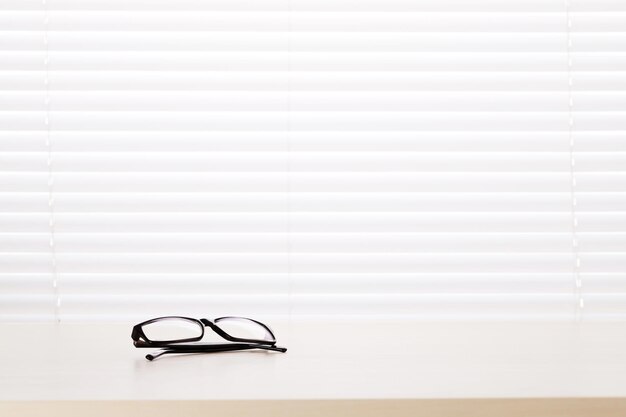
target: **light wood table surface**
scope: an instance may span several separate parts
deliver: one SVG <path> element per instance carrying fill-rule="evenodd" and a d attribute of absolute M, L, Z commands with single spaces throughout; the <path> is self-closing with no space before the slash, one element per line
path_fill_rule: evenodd
<path fill-rule="evenodd" d="M 352 416 L 486 416 L 527 417 L 626 416 L 626 323 L 430 323 L 406 321 L 344 322 L 298 321 L 271 323 L 281 344 L 289 348 L 288 353 L 242 352 L 164 357 L 149 363 L 143 357 L 149 350 L 133 348 L 130 337 L 131 323 L 12 323 L 0 325 L 0 416 L 7 416 L 172 416 Z"/>

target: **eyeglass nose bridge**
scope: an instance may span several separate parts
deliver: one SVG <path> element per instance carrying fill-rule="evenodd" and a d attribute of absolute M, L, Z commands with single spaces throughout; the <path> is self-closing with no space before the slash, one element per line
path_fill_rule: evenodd
<path fill-rule="evenodd" d="M 218 326 L 217 324 L 210 320 L 205 318 L 202 318 L 198 320 L 205 326 L 211 329 L 220 336 L 225 339 L 231 341 L 239 340 L 239 338 L 234 337 L 227 333 Z"/>
<path fill-rule="evenodd" d="M 216 333 L 227 340 L 231 340 L 232 336 L 227 333 L 223 330 L 215 323 L 211 320 L 204 318 L 199 319 L 199 320 L 204 326 L 209 328 L 213 330 Z"/>

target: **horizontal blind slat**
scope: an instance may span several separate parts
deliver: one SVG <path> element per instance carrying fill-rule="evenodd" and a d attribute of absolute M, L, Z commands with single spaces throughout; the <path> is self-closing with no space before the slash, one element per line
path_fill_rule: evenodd
<path fill-rule="evenodd" d="M 285 71 L 288 66 L 293 71 L 440 71 L 464 72 L 495 71 L 566 72 L 568 67 L 568 56 L 566 52 L 450 52 L 445 54 L 433 52 L 290 52 L 289 57 L 283 52 L 240 52 L 160 51 L 88 52 L 33 51 L 29 52 L 1 51 L 0 56 L 0 70 L 43 71 L 47 56 L 49 71 L 225 71 Z M 575 52 L 571 54 L 574 71 L 626 71 L 626 53 L 620 52 Z"/>
<path fill-rule="evenodd" d="M 118 253 L 130 252 L 137 253 L 233 253 L 261 252 L 276 253 L 282 252 L 315 253 L 369 252 L 373 253 L 414 252 L 469 252 L 474 253 L 487 252 L 491 253 L 532 252 L 566 252 L 571 249 L 572 241 L 571 233 L 492 233 L 479 232 L 457 233 L 452 232 L 444 233 L 364 233 L 290 233 L 288 237 L 283 233 L 102 233 L 55 233 L 54 242 L 55 249 L 60 252 L 85 253 L 111 252 Z M 50 250 L 50 233 L 0 233 L 0 252 L 46 252 Z M 626 233 L 615 232 L 610 234 L 600 233 L 579 233 L 580 244 L 579 252 L 618 252 L 626 246 Z"/>
<path fill-rule="evenodd" d="M 357 111 L 380 112 L 440 112 L 444 111 L 459 112 L 538 112 L 565 112 L 568 108 L 569 94 L 564 92 L 406 92 L 338 92 L 332 91 L 298 92 L 269 92 L 246 91 L 236 92 L 184 92 L 162 91 L 138 92 L 119 91 L 63 92 L 54 93 L 48 104 L 44 99 L 46 92 L 5 92 L 0 97 L 0 111 L 44 111 L 48 108 L 52 112 L 78 111 L 82 112 L 121 111 L 219 111 L 314 112 Z M 605 92 L 576 92 L 571 95 L 577 106 L 577 113 L 591 112 L 622 112 L 626 110 L 626 91 Z"/>
<path fill-rule="evenodd" d="M 297 306 L 294 315 L 319 315 L 320 307 L 328 315 L 349 315 L 353 314 L 375 316 L 385 312 L 387 316 L 397 315 L 410 316 L 426 315 L 432 319 L 442 318 L 467 319 L 473 316 L 488 318 L 495 312 L 500 313 L 496 319 L 527 318 L 543 319 L 556 318 L 565 318 L 568 307 L 571 303 L 572 295 L 547 295 L 539 296 L 514 295 L 504 296 L 499 295 L 477 295 L 473 297 L 461 296 L 457 297 L 434 295 L 396 295 L 383 298 L 375 296 L 293 296 Z M 151 317 L 161 311 L 177 310 L 186 315 L 197 316 L 207 315 L 207 306 L 211 306 L 209 314 L 219 316 L 233 311 L 240 315 L 247 315 L 251 312 L 274 315 L 281 314 L 288 301 L 286 296 L 257 296 L 245 295 L 225 297 L 221 296 L 146 296 L 140 297 L 67 295 L 64 300 L 65 314 L 69 316 L 86 314 L 101 316 Z M 624 296 L 589 295 L 589 307 L 598 313 L 624 315 Z M 110 310 L 116 306 L 115 314 L 111 315 Z M 9 306 L 5 306 L 2 313 L 6 314 Z M 132 308 L 139 305 L 140 309 Z"/>
<path fill-rule="evenodd" d="M 160 213 L 175 212 L 235 212 L 284 212 L 288 202 L 292 212 L 379 212 L 460 212 L 500 211 L 567 212 L 571 207 L 571 193 L 564 191 L 560 192 L 526 193 L 518 192 L 477 193 L 467 192 L 444 193 L 440 192 L 428 193 L 396 193 L 392 192 L 338 193 L 321 192 L 313 193 L 265 193 L 259 192 L 237 193 L 233 192 L 221 193 L 146 192 L 128 193 L 95 193 L 91 192 L 67 193 L 55 192 L 54 200 L 55 212 L 59 213 L 70 212 L 127 213 L 148 212 Z M 0 213 L 20 212 L 25 213 L 49 212 L 49 193 L 5 192 L 0 194 Z M 578 192 L 577 197 L 577 212 L 610 212 L 626 210 L 626 192 L 598 192 L 586 193 Z"/>
<path fill-rule="evenodd" d="M 66 294 L 84 294 L 88 293 L 131 296 L 153 294 L 167 295 L 176 294 L 182 295 L 203 294 L 213 295 L 228 294 L 241 294 L 244 287 L 246 294 L 277 294 L 283 291 L 285 283 L 291 279 L 293 294 L 317 294 L 321 296 L 328 294 L 372 294 L 417 293 L 458 294 L 477 293 L 500 294 L 522 293 L 529 294 L 539 293 L 571 294 L 572 273 L 489 273 L 485 272 L 475 273 L 361 273 L 357 274 L 339 273 L 274 273 L 270 274 L 254 273 L 247 274 L 231 273 L 226 274 L 178 272 L 174 274 L 158 273 L 99 273 L 63 273 L 58 276 Z M 48 273 L 5 273 L 0 275 L 0 284 L 3 294 L 51 294 L 52 275 Z M 583 273 L 586 294 L 604 294 L 626 292 L 626 279 L 622 273 Z M 386 285 L 380 286 L 380 280 L 384 278 Z"/>
<path fill-rule="evenodd" d="M 455 32 L 563 32 L 563 20 L 560 13 L 550 12 L 517 12 L 495 11 L 470 12 L 412 11 L 379 13 L 370 11 L 309 12 L 261 11 L 183 11 L 177 10 L 163 11 L 145 10 L 103 11 L 49 10 L 48 15 L 48 28 L 53 31 L 188 31 L 192 30 L 215 31 L 286 31 L 290 20 L 291 31 L 343 31 L 428 32 L 432 31 Z M 582 12 L 576 11 L 571 14 L 573 32 L 602 32 L 621 31 L 626 20 L 626 12 Z M 43 10 L 25 11 L 4 11 L 0 12 L 0 26 L 8 30 L 41 30 Z"/>
<path fill-rule="evenodd" d="M 518 232 L 549 233 L 565 233 L 571 230 L 571 214 L 567 212 L 555 213 L 543 212 L 469 212 L 451 213 L 431 212 L 409 213 L 397 212 L 392 214 L 381 212 L 368 213 L 354 212 L 286 213 L 279 213 L 69 213 L 59 213 L 54 220 L 55 233 L 78 233 L 97 232 L 110 233 L 133 232 L 146 233 L 167 232 L 190 233 L 224 232 L 233 233 L 271 233 L 290 232 L 319 233 L 368 232 L 372 233 L 467 232 L 505 233 Z M 26 214 L 4 214 L 0 215 L 0 233 L 49 233 L 50 219 L 48 213 Z M 578 215 L 580 232 L 626 232 L 626 212 L 605 212 L 595 213 L 585 212 Z"/>
<path fill-rule="evenodd" d="M 350 0 L 292 0 L 289 10 L 296 11 L 402 11 L 452 11 L 456 12 L 495 11 L 520 12 L 564 12 L 564 4 L 559 0 L 469 0 L 461 2 L 454 0 L 441 0 L 434 2 L 427 0 L 364 0 L 357 3 Z M 219 0 L 155 0 L 148 2 L 141 0 L 56 0 L 48 6 L 50 10 L 168 10 L 255 11 L 284 11 L 288 8 L 283 0 L 267 0 L 260 2 L 253 0 L 232 0 L 226 3 Z M 604 11 L 609 10 L 626 11 L 626 7 L 620 0 L 578 0 L 572 3 L 572 11 Z M 5 0 L 0 8 L 2 10 L 41 10 L 41 3 L 37 0 Z"/>
<path fill-rule="evenodd" d="M 46 90 L 44 80 L 47 75 L 49 91 L 77 91 L 118 90 L 139 91 L 148 90 L 197 91 L 201 90 L 230 91 L 285 91 L 289 85 L 290 91 L 452 91 L 458 92 L 467 91 L 566 91 L 570 88 L 565 71 L 533 72 L 503 71 L 458 72 L 446 71 L 431 72 L 375 71 L 323 71 L 313 72 L 301 71 L 288 73 L 282 70 L 272 71 L 243 72 L 209 71 L 70 71 L 63 70 L 46 73 L 40 70 L 26 71 L 0 71 L 0 89 L 9 91 L 22 90 Z M 571 87 L 573 91 L 613 91 L 626 89 L 626 71 L 576 71 L 571 74 L 574 82 Z"/>
<path fill-rule="evenodd" d="M 176 112 L 140 111 L 127 112 L 113 111 L 102 112 L 68 111 L 49 112 L 47 119 L 45 111 L 0 111 L 0 130 L 46 130 L 46 120 L 57 129 L 78 131 L 93 130 L 107 131 L 112 130 L 212 131 L 288 131 L 286 121 L 288 112 L 292 130 L 309 131 L 360 131 L 367 130 L 375 132 L 418 131 L 446 130 L 459 132 L 464 131 L 508 131 L 531 132 L 540 131 L 567 132 L 569 127 L 568 112 L 499 112 L 496 119 L 490 111 L 451 111 L 447 112 L 413 111 L 302 111 L 295 112 L 281 111 L 204 111 L 180 111 Z M 626 111 L 603 111 L 599 112 L 576 112 L 577 128 L 584 131 L 626 131 Z M 454 117 L 455 124 L 450 126 L 449 117 Z"/>
<path fill-rule="evenodd" d="M 272 152 L 285 151 L 287 142 L 292 152 L 318 152 L 322 151 L 351 152 L 402 152 L 406 151 L 425 152 L 569 152 L 569 132 L 547 132 L 543 131 L 523 132 L 422 131 L 371 132 L 367 131 L 322 131 L 316 132 L 296 131 L 227 131 L 179 132 L 174 136 L 167 132 L 157 131 L 70 131 L 52 130 L 49 137 L 54 143 L 55 155 L 59 152 L 225 152 L 243 151 Z M 577 152 L 626 152 L 626 131 L 594 131 L 590 132 L 573 132 Z M 0 149 L 6 152 L 47 152 L 46 144 L 47 131 L 0 131 Z"/>
<path fill-rule="evenodd" d="M 295 273 L 418 273 L 500 272 L 563 273 L 571 272 L 572 257 L 570 252 L 542 254 L 520 252 L 513 254 L 489 253 L 456 253 L 452 254 L 432 253 L 395 253 L 383 254 L 361 253 L 338 253 L 328 254 L 290 253 L 290 270 Z M 95 271 L 109 273 L 133 272 L 140 273 L 164 272 L 169 273 L 183 272 L 200 273 L 287 273 L 289 268 L 286 263 L 287 254 L 257 253 L 234 254 L 230 253 L 178 254 L 111 253 L 81 254 L 61 253 L 56 255 L 59 273 L 75 272 L 84 273 Z M 8 254 L 0 253 L 0 273 L 13 273 L 20 272 L 43 273 L 49 270 L 50 253 L 18 253 Z M 626 272 L 626 263 L 620 253 L 592 253 L 582 256 L 586 273 Z"/>
<path fill-rule="evenodd" d="M 291 173 L 239 172 L 226 175 L 219 173 L 82 173 L 56 173 L 53 178 L 55 192 L 175 192 L 344 192 L 349 193 L 362 192 L 512 192 L 563 192 L 568 190 L 571 180 L 569 174 L 557 172 L 539 173 L 511 172 L 501 172 L 496 176 L 488 173 L 462 172 L 453 173 L 447 172 L 395 173 L 391 172 L 373 173 L 362 172 L 358 173 L 335 172 L 305 173 L 299 172 Z M 626 174 L 622 172 L 582 173 L 577 176 L 579 192 L 623 192 L 626 188 Z M 0 173 L 0 192 L 48 192 L 48 175 L 44 173 Z"/>
<path fill-rule="evenodd" d="M 474 152 L 470 153 L 454 152 L 439 153 L 419 152 L 352 152 L 348 153 L 318 152 L 215 152 L 207 153 L 193 152 L 153 153 L 149 151 L 140 153 L 84 153 L 55 152 L 52 158 L 55 172 L 260 172 L 451 172 L 569 172 L 571 168 L 571 155 L 565 152 L 531 153 Z M 577 172 L 621 172 L 626 164 L 626 152 L 590 153 L 576 152 Z M 0 172 L 48 172 L 51 157 L 46 153 L 7 153 L 0 154 Z"/>
<path fill-rule="evenodd" d="M 156 32 L 144 33 L 132 31 L 124 32 L 70 32 L 50 31 L 47 36 L 49 51 L 86 51 L 90 52 L 133 51 L 272 51 L 283 50 L 288 38 L 290 50 L 296 52 L 344 51 L 349 52 L 373 51 L 388 52 L 507 52 L 561 52 L 566 48 L 567 38 L 566 33 L 500 33 L 498 37 L 492 34 L 459 32 L 392 33 L 384 32 L 288 32 L 284 31 L 253 33 L 249 30 L 241 32 Z M 626 43 L 626 33 L 572 33 L 572 52 L 622 52 Z M 0 51 L 42 51 L 47 49 L 42 41 L 41 30 L 25 32 L 24 31 L 0 31 Z"/>

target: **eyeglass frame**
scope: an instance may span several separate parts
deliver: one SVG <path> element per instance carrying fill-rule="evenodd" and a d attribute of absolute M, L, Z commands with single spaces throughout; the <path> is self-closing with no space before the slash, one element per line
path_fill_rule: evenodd
<path fill-rule="evenodd" d="M 177 348 L 179 343 L 183 343 L 200 341 L 205 336 L 205 328 L 208 327 L 224 339 L 231 342 L 254 344 L 268 347 L 273 346 L 277 343 L 276 338 L 272 330 L 266 325 L 256 320 L 244 317 L 230 316 L 221 317 L 217 318 L 212 321 L 206 318 L 198 319 L 180 316 L 163 316 L 145 321 L 134 326 L 131 333 L 131 337 L 136 348 L 152 348 L 156 347 Z M 175 319 L 188 321 L 198 324 L 201 329 L 201 333 L 198 337 L 161 341 L 153 341 L 147 336 L 143 330 L 143 326 L 165 319 Z M 254 323 L 264 328 L 272 338 L 271 340 L 263 339 L 254 339 L 240 338 L 230 335 L 218 326 L 218 322 L 225 319 L 243 319 Z M 200 349 L 202 345 L 193 345 Z"/>

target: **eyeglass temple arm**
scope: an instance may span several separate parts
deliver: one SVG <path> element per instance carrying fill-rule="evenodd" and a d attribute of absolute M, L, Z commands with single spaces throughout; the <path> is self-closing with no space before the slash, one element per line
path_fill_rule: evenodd
<path fill-rule="evenodd" d="M 200 353 L 207 353 L 220 352 L 244 350 L 259 349 L 279 352 L 283 353 L 287 352 L 287 348 L 275 346 L 260 345 L 252 344 L 234 344 L 230 346 L 223 345 L 219 347 L 214 347 L 208 346 L 204 347 L 194 346 L 176 346 L 166 347 L 161 351 L 146 355 L 146 359 L 151 361 L 163 355 L 168 354 Z"/>

